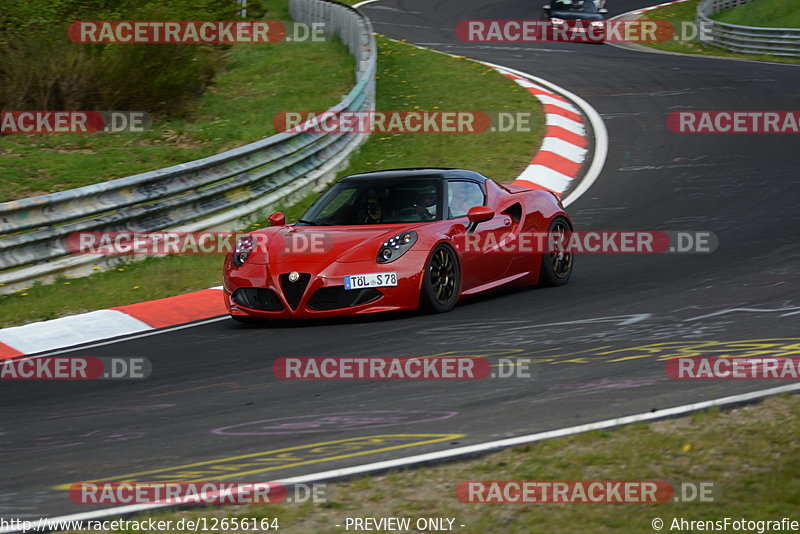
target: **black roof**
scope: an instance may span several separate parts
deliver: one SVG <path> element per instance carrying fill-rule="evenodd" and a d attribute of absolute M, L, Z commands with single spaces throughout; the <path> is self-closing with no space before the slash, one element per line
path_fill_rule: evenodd
<path fill-rule="evenodd" d="M 482 182 L 488 178 L 477 172 L 465 169 L 453 168 L 442 168 L 430 167 L 428 168 L 415 168 L 391 169 L 376 171 L 372 171 L 351 175 L 344 178 L 341 180 L 384 179 L 413 178 L 437 178 L 441 179 L 456 178 L 466 178 L 476 180 Z"/>

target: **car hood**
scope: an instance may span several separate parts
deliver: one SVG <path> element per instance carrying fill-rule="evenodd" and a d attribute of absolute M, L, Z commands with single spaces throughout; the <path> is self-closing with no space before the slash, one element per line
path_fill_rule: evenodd
<path fill-rule="evenodd" d="M 551 11 L 551 18 L 559 18 L 563 20 L 571 20 L 594 21 L 600 21 L 604 20 L 603 15 L 595 13 L 589 13 L 566 11 Z"/>
<path fill-rule="evenodd" d="M 251 258 L 252 263 L 267 264 L 306 262 L 330 263 L 335 262 L 354 262 L 375 260 L 380 246 L 386 240 L 400 233 L 418 228 L 425 223 L 411 223 L 407 224 L 353 226 L 345 227 L 296 226 L 286 226 L 266 229 L 253 234 L 259 244 Z"/>

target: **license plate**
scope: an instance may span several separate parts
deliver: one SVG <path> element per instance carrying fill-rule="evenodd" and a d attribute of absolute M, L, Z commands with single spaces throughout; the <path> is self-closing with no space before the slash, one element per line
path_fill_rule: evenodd
<path fill-rule="evenodd" d="M 369 274 L 349 275 L 344 277 L 345 290 L 355 290 L 365 288 L 397 286 L 397 273 L 373 273 Z"/>

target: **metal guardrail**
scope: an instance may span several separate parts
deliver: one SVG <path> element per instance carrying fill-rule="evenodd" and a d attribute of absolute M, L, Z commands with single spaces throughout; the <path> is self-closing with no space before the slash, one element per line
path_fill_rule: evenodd
<path fill-rule="evenodd" d="M 365 134 L 343 133 L 280 133 L 259 141 L 219 154 L 183 164 L 80 188 L 0 204 L 0 283 L 6 291 L 31 281 L 45 279 L 66 271 L 73 273 L 82 265 L 99 262 L 97 256 L 70 256 L 65 242 L 69 234 L 80 231 L 105 232 L 150 232 L 168 230 L 194 231 L 207 229 L 230 230 L 242 218 L 296 195 L 300 190 L 327 180 L 364 138 Z M 345 5 L 327 0 L 289 0 L 289 11 L 295 21 L 307 24 L 323 22 L 325 33 L 338 35 L 356 60 L 356 85 L 331 111 L 374 110 L 375 79 L 377 51 L 370 21 L 359 12 Z"/>
<path fill-rule="evenodd" d="M 724 10 L 731 9 L 750 2 L 752 0 L 701 0 L 698 6 L 696 20 L 701 40 L 733 52 L 761 55 L 768 55 L 792 57 L 800 57 L 800 29 L 756 27 L 736 25 L 713 20 L 711 16 Z"/>

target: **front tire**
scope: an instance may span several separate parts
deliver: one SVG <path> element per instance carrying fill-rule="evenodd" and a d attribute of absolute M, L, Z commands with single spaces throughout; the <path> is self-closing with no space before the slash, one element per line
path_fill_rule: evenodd
<path fill-rule="evenodd" d="M 460 291 L 460 270 L 457 257 L 453 249 L 449 245 L 441 244 L 435 248 L 428 261 L 425 269 L 420 300 L 422 310 L 432 313 L 442 313 L 452 310 L 458 299 Z"/>
<path fill-rule="evenodd" d="M 567 284 L 571 276 L 574 265 L 574 254 L 566 252 L 546 252 L 542 254 L 542 262 L 540 272 L 540 284 L 544 286 L 559 286 Z M 559 216 L 552 221 L 549 228 L 548 235 L 555 234 L 558 241 L 566 245 L 566 237 L 568 233 L 573 231 L 572 225 L 566 218 Z M 548 243 L 551 241 L 548 236 Z"/>

